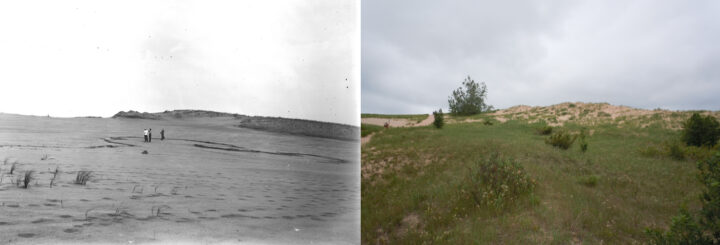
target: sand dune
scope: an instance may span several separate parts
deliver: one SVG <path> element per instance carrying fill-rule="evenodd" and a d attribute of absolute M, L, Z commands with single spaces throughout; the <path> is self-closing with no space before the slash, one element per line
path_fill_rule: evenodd
<path fill-rule="evenodd" d="M 8 159 L 0 164 L 0 243 L 34 244 L 43 243 L 140 243 L 144 242 L 239 243 L 358 243 L 360 238 L 358 142 L 268 132 L 235 127 L 236 119 L 232 117 L 194 118 L 151 120 L 146 119 L 50 118 L 0 114 L 0 160 Z M 13 185 L 18 176 L 30 170 L 35 171 L 35 179 L 27 190 Z M 76 173 L 82 170 L 93 171 L 93 178 L 85 185 L 74 184 Z M 142 132 L 143 128 L 153 128 L 153 143 L 143 143 Z M 49 185 L 56 167 L 59 173 L 54 186 Z M 160 128 L 166 129 L 166 140 L 159 141 Z M 17 164 L 12 176 L 8 171 L 15 160 Z"/>

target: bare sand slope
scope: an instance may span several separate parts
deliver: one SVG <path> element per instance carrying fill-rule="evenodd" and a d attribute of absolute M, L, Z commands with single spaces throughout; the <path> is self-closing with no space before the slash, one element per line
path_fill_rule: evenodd
<path fill-rule="evenodd" d="M 382 126 L 387 122 L 390 127 L 407 127 L 426 126 L 431 124 L 435 118 L 431 113 L 426 119 L 418 123 L 414 121 L 406 119 L 400 118 L 361 118 L 361 123 Z"/>
<path fill-rule="evenodd" d="M 214 118 L 171 120 L 73 118 L 61 119 L 0 114 L 0 162 L 0 186 L 0 244 L 114 243 L 252 243 L 335 244 L 358 243 L 360 239 L 360 195 L 358 142 L 273 133 L 234 127 L 234 118 Z M 28 170 L 35 171 L 36 180 L 31 181 L 29 189 L 18 188 L 12 182 Z M 72 184 L 79 170 L 93 171 L 93 178 L 85 185 Z M 153 127 L 153 143 L 143 143 L 142 129 Z M 60 171 L 54 186 L 50 188 L 50 180 L 56 167 Z M 160 128 L 166 129 L 166 141 L 159 141 Z M 12 176 L 8 171 L 16 160 L 17 164 Z M 50 159 L 40 160 L 46 153 Z"/>
<path fill-rule="evenodd" d="M 362 118 L 361 123 L 368 124 L 383 126 L 385 122 L 388 122 L 390 127 L 414 127 L 427 126 L 431 124 L 434 120 L 434 115 L 429 113 L 429 116 L 424 120 L 418 123 L 413 123 L 412 121 L 405 119 L 376 118 Z M 374 133 L 361 138 L 361 144 L 365 144 L 370 141 Z"/>

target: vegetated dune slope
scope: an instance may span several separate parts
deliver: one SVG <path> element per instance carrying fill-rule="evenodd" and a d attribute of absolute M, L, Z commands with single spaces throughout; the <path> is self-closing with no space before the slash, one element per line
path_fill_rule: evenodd
<path fill-rule="evenodd" d="M 105 243 L 170 242 L 213 243 L 217 242 L 308 243 L 357 243 L 359 239 L 359 142 L 269 132 L 237 127 L 237 118 L 230 116 L 149 119 L 109 118 L 51 118 L 0 114 L 0 239 L 1 243 Z M 34 171 L 34 179 L 27 190 L 12 184 L 27 171 Z M 92 171 L 92 179 L 85 185 L 73 184 L 77 171 Z M 151 143 L 143 143 L 142 130 L 152 127 L 153 139 Z M 59 173 L 53 187 L 49 185 L 56 168 Z M 159 140 L 161 128 L 165 130 L 165 141 Z M 8 172 L 14 162 L 18 162 L 12 175 Z"/>
<path fill-rule="evenodd" d="M 494 112 L 489 114 L 496 120 L 503 122 L 509 120 L 526 120 L 530 123 L 545 122 L 552 126 L 560 126 L 566 123 L 576 123 L 581 125 L 616 124 L 620 127 L 631 126 L 643 128 L 651 126 L 657 126 L 676 130 L 681 128 L 682 123 L 694 112 L 699 112 L 704 115 L 712 115 L 720 119 L 720 112 L 716 111 L 673 111 L 660 109 L 648 110 L 602 103 L 565 102 L 564 103 L 548 106 L 538 106 L 534 107 L 522 105 L 512 107 Z"/>
<path fill-rule="evenodd" d="M 686 111 L 646 110 L 600 103 L 563 103 L 544 107 L 517 106 L 480 115 L 448 117 L 442 130 L 431 126 L 421 127 L 373 128 L 372 140 L 361 146 L 362 168 L 362 240 L 364 244 L 386 243 L 415 244 L 427 241 L 443 244 L 485 243 L 490 244 L 634 244 L 649 242 L 645 228 L 668 228 L 682 206 L 694 212 L 699 209 L 701 188 L 697 178 L 697 160 L 717 152 L 718 148 L 686 146 L 680 142 L 682 125 L 694 112 L 720 117 L 717 111 Z M 491 184 L 480 184 L 477 172 L 471 172 L 494 155 L 499 155 L 503 164 L 523 167 L 516 175 L 496 174 L 489 180 Z M 564 150 L 547 143 L 551 136 L 539 134 L 538 130 L 548 124 L 556 126 L 552 131 L 578 135 L 582 132 L 588 133 Z M 515 190 L 524 172 L 537 186 L 529 193 L 501 192 L 497 190 Z M 489 201 L 503 203 L 504 207 L 488 205 Z M 683 157 L 672 154 L 674 145 Z M 471 191 L 483 191 L 482 196 Z M 587 142 L 585 150 L 580 145 Z M 390 115 L 397 118 L 403 115 Z"/>

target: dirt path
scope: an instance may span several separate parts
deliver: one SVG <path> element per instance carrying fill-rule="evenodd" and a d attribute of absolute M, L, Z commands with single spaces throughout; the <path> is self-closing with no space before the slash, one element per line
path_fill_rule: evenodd
<path fill-rule="evenodd" d="M 418 123 L 413 123 L 409 120 L 405 119 L 399 119 L 377 118 L 361 118 L 362 123 L 383 126 L 385 122 L 389 122 L 388 123 L 390 127 L 416 127 L 427 126 L 431 124 L 434 120 L 434 115 L 430 113 L 426 119 Z M 373 133 L 361 138 L 361 145 L 367 144 L 375 133 Z"/>

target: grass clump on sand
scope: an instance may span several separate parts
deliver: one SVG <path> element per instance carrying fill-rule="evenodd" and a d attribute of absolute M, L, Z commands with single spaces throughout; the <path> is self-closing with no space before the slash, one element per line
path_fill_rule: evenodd
<path fill-rule="evenodd" d="M 565 131 L 557 131 L 549 136 L 549 137 L 545 139 L 545 143 L 561 149 L 565 150 L 569 149 L 576 139 L 578 137 L 575 135 L 573 135 Z"/>
<path fill-rule="evenodd" d="M 59 173 L 59 166 L 58 166 L 53 173 L 53 175 L 51 179 L 49 184 L 50 188 L 52 188 Z"/>
<path fill-rule="evenodd" d="M 75 182 L 73 183 L 80 185 L 86 185 L 87 181 L 88 181 L 91 179 L 92 175 L 92 171 L 78 171 L 76 177 Z"/>
<path fill-rule="evenodd" d="M 382 130 L 383 128 L 383 127 L 375 125 L 367 124 L 361 124 L 361 137 L 364 137 L 372 133 L 378 132 Z"/>
<path fill-rule="evenodd" d="M 461 193 L 467 193 L 472 199 L 478 207 L 491 207 L 500 210 L 510 203 L 514 202 L 519 197 L 532 191 L 535 186 L 535 181 L 530 178 L 521 166 L 517 162 L 510 159 L 500 159 L 497 153 L 493 153 L 489 158 L 478 161 L 472 166 L 468 168 L 468 174 L 465 179 L 464 184 L 461 188 Z"/>
<path fill-rule="evenodd" d="M 29 171 L 25 171 L 23 175 L 21 175 L 17 176 L 16 185 L 25 189 L 27 189 L 32 180 L 34 180 L 34 171 L 32 170 L 27 170 Z"/>
<path fill-rule="evenodd" d="M 9 173 L 10 175 L 14 175 L 13 174 L 17 166 L 17 161 L 16 161 L 12 163 Z"/>

